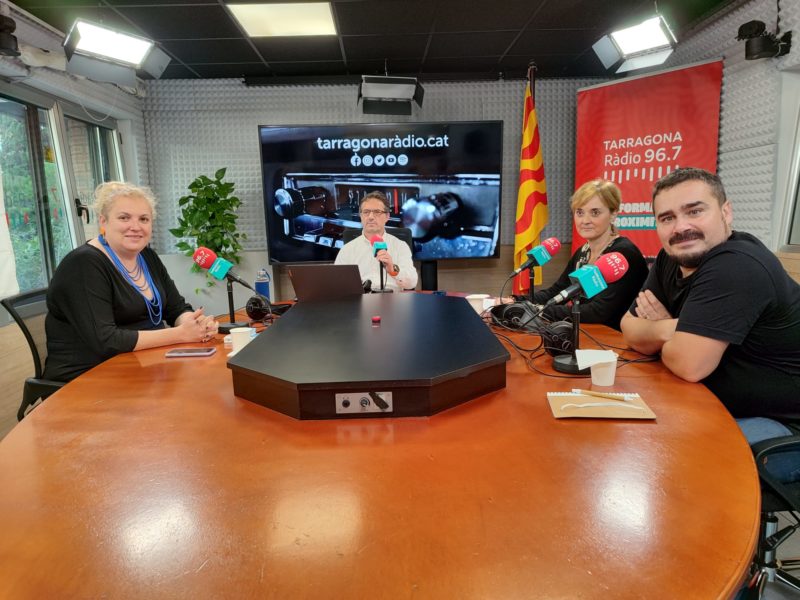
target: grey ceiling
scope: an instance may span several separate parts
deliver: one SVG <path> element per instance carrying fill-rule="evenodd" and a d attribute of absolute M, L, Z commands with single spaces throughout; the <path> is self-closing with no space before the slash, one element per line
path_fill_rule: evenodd
<path fill-rule="evenodd" d="M 653 15 L 654 0 L 620 0 L 608 3 L 601 0 L 332 0 L 338 36 L 317 37 L 246 38 L 221 0 L 17 0 L 13 3 L 64 33 L 77 17 L 154 39 L 172 59 L 161 79 L 264 77 L 281 81 L 302 81 L 306 78 L 344 78 L 368 74 L 417 75 L 423 80 L 523 78 L 529 61 L 535 61 L 539 77 L 571 77 L 606 75 L 590 46 L 609 31 Z M 658 0 L 658 7 L 680 40 L 705 21 L 742 2 L 735 0 Z"/>

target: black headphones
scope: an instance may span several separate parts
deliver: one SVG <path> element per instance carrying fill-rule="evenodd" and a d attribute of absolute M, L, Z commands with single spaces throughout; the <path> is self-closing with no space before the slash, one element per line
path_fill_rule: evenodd
<path fill-rule="evenodd" d="M 493 323 L 508 329 L 521 330 L 540 335 L 542 339 L 545 351 L 552 356 L 565 355 L 571 355 L 574 349 L 573 340 L 573 327 L 570 321 L 558 321 L 550 323 L 541 317 L 539 307 L 526 300 L 513 303 L 497 305 L 489 309 Z"/>
<path fill-rule="evenodd" d="M 245 309 L 248 316 L 252 321 L 263 321 L 268 318 L 282 315 L 291 308 L 292 304 L 283 303 L 273 304 L 264 296 L 256 294 L 249 299 L 246 305 Z"/>
<path fill-rule="evenodd" d="M 565 355 L 571 355 L 574 349 L 573 340 L 573 326 L 571 322 L 564 320 L 551 323 L 543 323 L 540 328 L 539 332 L 542 338 L 545 351 L 552 356 Z"/>
<path fill-rule="evenodd" d="M 493 323 L 509 329 L 522 330 L 537 333 L 543 323 L 539 316 L 539 310 L 531 303 L 526 301 L 497 305 L 490 308 L 490 313 Z"/>
<path fill-rule="evenodd" d="M 247 301 L 246 308 L 246 312 L 249 318 L 254 321 L 262 321 L 268 318 L 272 313 L 271 307 L 269 301 L 261 295 L 254 295 Z"/>

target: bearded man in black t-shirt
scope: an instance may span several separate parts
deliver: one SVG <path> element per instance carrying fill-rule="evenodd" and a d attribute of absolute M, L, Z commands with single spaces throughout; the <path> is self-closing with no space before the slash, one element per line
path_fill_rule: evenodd
<path fill-rule="evenodd" d="M 636 350 L 648 354 L 661 353 L 662 362 L 676 375 L 686 380 L 705 384 L 723 403 L 739 423 L 750 443 L 792 433 L 779 422 L 800 419 L 800 286 L 785 271 L 775 255 L 752 235 L 732 230 L 732 208 L 718 176 L 700 169 L 681 168 L 662 178 L 654 186 L 653 203 L 657 233 L 663 246 L 635 303 L 622 319 L 621 328 L 627 343 Z"/>

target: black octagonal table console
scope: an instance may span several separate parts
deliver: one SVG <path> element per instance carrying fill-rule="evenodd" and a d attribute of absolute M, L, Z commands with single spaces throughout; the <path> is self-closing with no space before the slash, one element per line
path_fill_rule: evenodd
<path fill-rule="evenodd" d="M 341 300 L 298 303 L 285 315 L 229 360 L 236 395 L 298 419 L 326 419 L 372 417 L 427 416 L 504 387 L 506 383 L 505 364 L 511 357 L 464 298 L 412 293 L 366 295 Z"/>

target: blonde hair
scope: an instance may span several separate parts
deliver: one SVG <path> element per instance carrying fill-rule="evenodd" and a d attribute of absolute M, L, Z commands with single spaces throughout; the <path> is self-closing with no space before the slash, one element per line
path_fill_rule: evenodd
<path fill-rule="evenodd" d="M 573 212 L 584 205 L 595 195 L 609 208 L 612 213 L 618 212 L 621 204 L 621 192 L 617 185 L 612 182 L 602 179 L 595 179 L 585 183 L 578 188 L 571 197 L 570 206 Z"/>
<path fill-rule="evenodd" d="M 111 181 L 100 184 L 95 190 L 93 208 L 98 217 L 102 216 L 108 219 L 108 212 L 115 201 L 118 197 L 129 196 L 139 197 L 147 201 L 151 210 L 152 216 L 155 217 L 155 212 L 156 200 L 150 188 L 126 182 Z"/>

